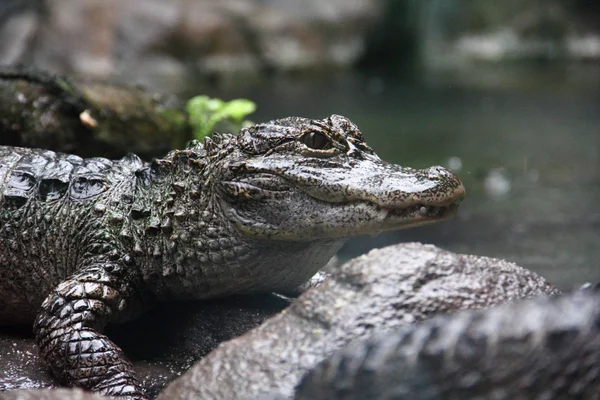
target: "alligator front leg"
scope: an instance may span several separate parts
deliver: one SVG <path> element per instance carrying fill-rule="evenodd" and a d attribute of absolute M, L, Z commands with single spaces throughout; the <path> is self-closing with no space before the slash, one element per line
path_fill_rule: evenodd
<path fill-rule="evenodd" d="M 132 366 L 120 348 L 101 332 L 107 322 L 124 320 L 139 314 L 143 305 L 139 297 L 135 297 L 133 279 L 125 275 L 126 269 L 116 263 L 110 264 L 93 265 L 84 269 L 58 285 L 42 304 L 42 310 L 35 320 L 34 330 L 41 356 L 49 365 L 55 375 L 66 383 L 106 395 L 127 397 L 131 399 L 146 399 Z"/>

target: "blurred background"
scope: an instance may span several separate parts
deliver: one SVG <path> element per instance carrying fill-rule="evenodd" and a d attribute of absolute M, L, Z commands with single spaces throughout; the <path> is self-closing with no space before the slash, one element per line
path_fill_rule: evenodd
<path fill-rule="evenodd" d="M 593 0 L 99 0 L 1 0 L 0 5 L 0 64 L 23 64 L 75 76 L 143 85 L 151 90 L 178 94 L 184 99 L 200 93 L 222 98 L 248 97 L 259 105 L 253 120 L 260 121 L 292 115 L 320 118 L 335 113 L 347 116 L 360 126 L 369 143 L 385 161 L 420 168 L 440 164 L 456 170 L 468 190 L 457 219 L 440 224 L 372 237 L 355 238 L 339 253 L 342 260 L 399 241 L 423 241 L 454 251 L 508 259 L 541 274 L 565 290 L 600 278 L 600 2 Z"/>

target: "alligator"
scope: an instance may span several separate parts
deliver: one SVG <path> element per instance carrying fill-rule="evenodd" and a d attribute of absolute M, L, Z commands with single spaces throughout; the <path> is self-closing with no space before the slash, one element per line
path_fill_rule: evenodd
<path fill-rule="evenodd" d="M 356 341 L 331 355 L 305 376 L 297 388 L 294 400 L 375 400 L 396 399 L 449 400 L 504 399 L 508 400 L 545 399 L 600 399 L 600 294 L 591 292 L 577 291 L 564 296 L 551 298 L 536 298 L 499 306 L 491 309 L 462 311 L 453 315 L 441 315 L 414 325 L 408 325 L 398 329 L 377 333 L 365 340 Z M 280 399 L 282 396 L 271 396 L 264 399 Z"/>
<path fill-rule="evenodd" d="M 40 354 L 55 375 L 65 383 L 103 394 L 138 399 L 147 399 L 131 365 L 120 348 L 102 333 L 106 324 L 132 320 L 157 302 L 214 298 L 240 293 L 291 292 L 311 278 L 352 235 L 376 233 L 439 221 L 455 214 L 464 194 L 464 186 L 453 173 L 439 166 L 418 170 L 383 162 L 367 144 L 357 126 L 345 117 L 335 115 L 319 120 L 291 117 L 243 128 L 238 134 L 217 134 L 148 163 L 131 154 L 115 162 L 101 158 L 87 158 L 35 149 L 0 146 L 0 324 L 32 323 Z"/>

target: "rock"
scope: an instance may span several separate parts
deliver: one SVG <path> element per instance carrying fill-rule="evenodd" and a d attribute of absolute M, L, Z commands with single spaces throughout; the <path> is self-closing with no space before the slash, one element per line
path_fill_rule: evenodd
<path fill-rule="evenodd" d="M 65 389 L 37 390 L 33 389 L 31 390 L 19 390 L 11 392 L 0 393 L 0 399 L 3 400 L 106 400 L 107 397 L 102 396 L 81 390 L 82 389 Z"/>
<path fill-rule="evenodd" d="M 23 60 L 27 56 L 27 52 L 36 33 L 40 22 L 41 14 L 40 2 L 34 1 L 12 0 L 3 0 L 0 5 L 0 55 L 3 64 L 13 64 Z"/>
<path fill-rule="evenodd" d="M 54 379 L 39 358 L 37 349 L 31 333 L 31 327 L 2 327 L 0 333 L 0 392 L 8 390 L 50 387 L 53 386 Z"/>
<path fill-rule="evenodd" d="M 107 332 L 110 337 L 115 340 L 132 360 L 148 394 L 153 398 L 169 382 L 177 377 L 221 342 L 237 336 L 257 326 L 266 319 L 289 305 L 289 301 L 277 295 L 258 295 L 254 296 L 240 296 L 205 302 L 169 303 L 160 305 L 137 320 L 121 325 L 108 326 Z M 0 392 L 8 390 L 55 387 L 61 385 L 51 375 L 40 358 L 31 333 L 31 327 L 1 327 L 0 332 Z"/>
<path fill-rule="evenodd" d="M 600 377 L 600 294 L 577 292 L 560 298 L 540 298 L 517 302 L 485 310 L 466 311 L 452 315 L 440 316 L 418 324 L 389 332 L 381 332 L 364 341 L 355 342 L 330 357 L 307 375 L 298 387 L 295 400 L 382 400 L 392 398 L 398 400 L 419 398 L 423 400 L 446 399 L 474 400 L 479 399 L 515 400 L 573 398 L 586 399 L 599 398 L 598 385 Z"/>
<path fill-rule="evenodd" d="M 0 58 L 15 63 L 25 63 L 30 66 L 42 67 L 56 73 L 77 74 L 103 79 L 114 78 L 135 83 L 148 83 L 163 88 L 184 87 L 181 77 L 188 73 L 188 65 L 194 65 L 201 71 L 214 74 L 271 69 L 293 69 L 351 65 L 361 56 L 364 46 L 364 38 L 369 28 L 375 23 L 384 5 L 380 0 L 310 0 L 299 3 L 295 0 L 277 1 L 249 0 L 176 0 L 172 1 L 152 0 L 54 0 L 19 2 L 15 0 L 6 0 L 10 6 L 0 6 L 0 20 L 8 21 L 0 29 Z"/>
<path fill-rule="evenodd" d="M 536 274 L 508 262 L 489 258 L 454 254 L 429 245 L 410 243 L 396 245 L 373 251 L 346 263 L 333 272 L 329 280 L 300 296 L 292 306 L 245 335 L 222 344 L 165 389 L 158 398 L 162 400 L 175 399 L 226 399 L 231 400 L 254 399 L 265 393 L 274 393 L 284 398 L 291 398 L 295 387 L 305 372 L 313 368 L 326 357 L 355 339 L 367 338 L 376 329 L 389 329 L 417 322 L 439 313 L 447 313 L 469 308 L 479 308 L 543 294 L 554 295 L 560 292 Z"/>

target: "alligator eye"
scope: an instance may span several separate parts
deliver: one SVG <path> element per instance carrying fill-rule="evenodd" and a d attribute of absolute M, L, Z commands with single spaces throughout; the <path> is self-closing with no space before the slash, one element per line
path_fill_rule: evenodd
<path fill-rule="evenodd" d="M 331 148 L 331 143 L 329 139 L 323 134 L 318 132 L 310 131 L 312 132 L 308 132 L 302 136 L 302 142 L 308 147 L 313 149 L 322 150 L 326 149 Z"/>

